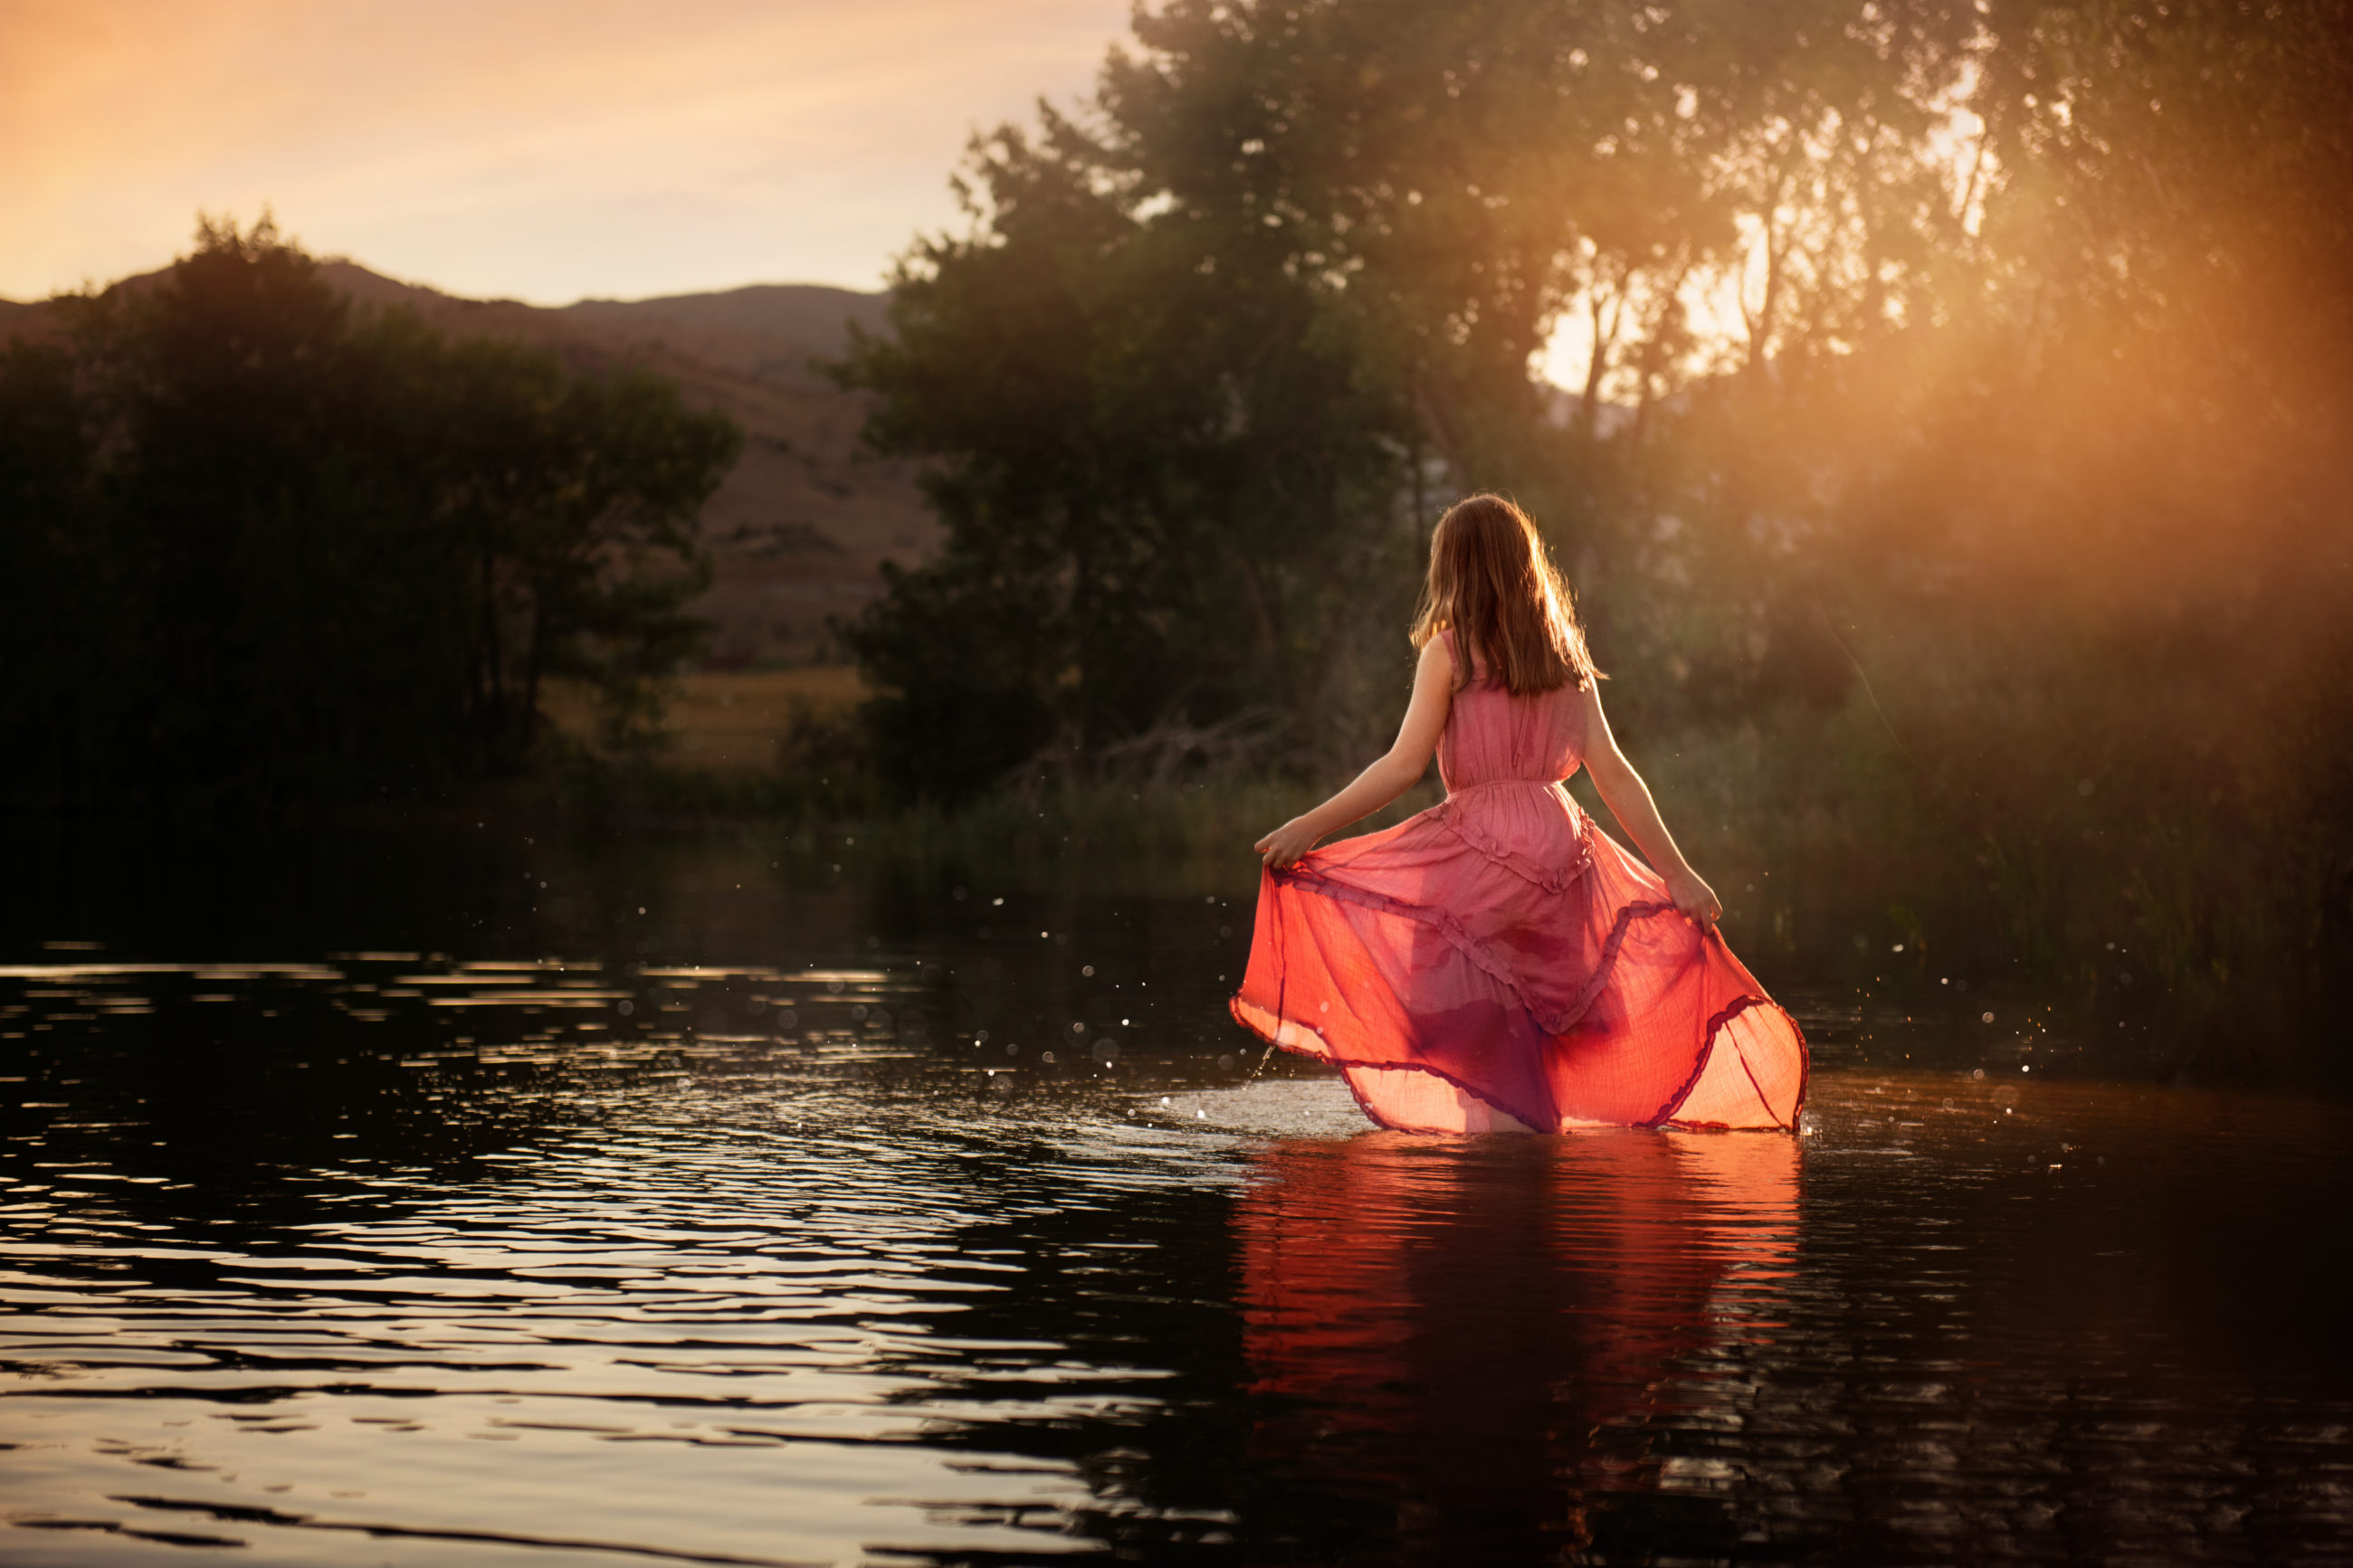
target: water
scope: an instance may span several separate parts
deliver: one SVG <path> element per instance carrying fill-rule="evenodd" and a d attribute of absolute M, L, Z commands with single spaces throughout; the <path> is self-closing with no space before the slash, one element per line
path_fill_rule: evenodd
<path fill-rule="evenodd" d="M 1050 890 L 1034 870 L 863 867 L 839 846 L 537 846 L 484 827 L 478 837 L 332 840 L 263 856 L 216 844 L 117 860 L 49 839 L 18 858 L 26 893 L 0 915 L 1 1562 L 468 1564 L 1188 1563 L 2342 1562 L 2353 1557 L 2353 1368 L 2345 1348 L 2353 1117 L 2329 1103 L 2123 1081 L 2060 1036 L 1883 1009 L 1792 990 L 1820 1048 L 1805 1136 L 1622 1133 L 1443 1142 L 1368 1132 L 1337 1086 L 1279 1060 L 1265 1075 L 1219 1005 L 1247 939 L 1247 900 L 1213 889 Z"/>

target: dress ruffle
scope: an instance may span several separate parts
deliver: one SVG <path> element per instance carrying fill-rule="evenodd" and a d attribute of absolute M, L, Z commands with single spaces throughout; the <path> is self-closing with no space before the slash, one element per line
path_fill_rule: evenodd
<path fill-rule="evenodd" d="M 1514 872 L 1542 890 L 1558 894 L 1585 874 L 1592 862 L 1584 814 L 1562 793 L 1562 803 L 1578 825 L 1577 854 L 1564 865 L 1547 866 L 1500 841 L 1477 820 L 1476 813 L 1461 806 L 1462 795 L 1452 795 L 1433 809 L 1430 815 L 1463 842 L 1493 863 Z"/>

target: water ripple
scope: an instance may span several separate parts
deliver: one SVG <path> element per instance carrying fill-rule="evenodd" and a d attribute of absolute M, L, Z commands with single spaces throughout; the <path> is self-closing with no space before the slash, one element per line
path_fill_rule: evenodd
<path fill-rule="evenodd" d="M 2322 1561 L 2353 1552 L 2353 1383 L 2336 1328 L 2348 1248 L 2291 1226 L 2272 1194 L 2324 1213 L 2353 1190 L 2353 1126 L 2338 1108 L 2245 1096 L 1937 1070 L 1826 1070 L 1799 1137 L 1600 1132 L 1559 1140 L 1420 1140 L 1369 1132 L 1332 1080 L 1252 1067 L 1229 1036 L 1174 1038 L 1169 1020 L 1216 1007 L 1215 962 L 1124 972 L 1156 1002 L 1097 998 L 1092 1024 L 1053 975 L 970 949 L 873 950 L 871 963 L 685 967 L 355 951 L 314 963 L 20 964 L 0 971 L 0 1462 L 9 1562 L 116 1563 L 212 1549 L 287 1563 L 1023 1563 L 1090 1552 L 1142 1561 L 1504 1562 L 1668 1554 L 1723 1561 Z"/>

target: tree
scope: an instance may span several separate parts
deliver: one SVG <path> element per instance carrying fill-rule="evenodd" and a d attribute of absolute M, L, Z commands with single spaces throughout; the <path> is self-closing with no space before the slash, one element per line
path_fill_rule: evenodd
<path fill-rule="evenodd" d="M 123 692 L 118 649 L 128 629 L 115 592 L 124 564 L 107 548 L 95 479 L 95 457 L 85 396 L 72 355 L 54 344 L 19 342 L 0 353 L 0 737 L 45 737 L 47 745 L 19 752 L 19 769 L 45 790 L 71 794 L 93 759 L 98 740 L 116 723 Z"/>
<path fill-rule="evenodd" d="M 1362 679 L 1363 626 L 1398 619 L 1435 497 L 1510 484 L 1595 542 L 1610 478 L 1595 426 L 1604 392 L 1667 400 L 1701 369 L 1688 319 L 1698 278 L 1734 269 L 1745 212 L 1760 205 L 1774 261 L 1751 338 L 1750 365 L 1893 313 L 1907 250 L 1889 237 L 1922 226 L 1931 182 L 1912 165 L 1900 186 L 1886 173 L 1924 146 L 1975 15 L 1963 5 L 1708 3 L 1645 8 L 1517 0 L 1441 8 L 1392 0 L 1175 0 L 1136 18 L 1138 51 L 1114 54 L 1084 121 L 1046 111 L 1035 137 L 1008 128 L 976 143 L 963 184 L 971 231 L 919 243 L 897 275 L 889 339 L 860 341 L 842 374 L 882 398 L 869 436 L 880 450 L 926 459 L 949 543 L 940 563 L 902 578 L 848 636 L 880 687 L 879 739 L 902 785 L 919 793 L 964 794 L 1059 732 L 1082 752 L 1174 716 L 1206 723 L 1265 704 L 1311 752 L 1349 707 L 1335 692 Z M 1591 319 L 1595 341 L 1575 446 L 1566 458 L 1529 363 L 1566 311 Z M 986 698 L 961 632 L 927 660 L 923 631 L 947 618 L 977 628 L 1016 604 L 1021 655 L 989 662 Z M 1002 713 L 950 749 L 932 714 Z M 1882 198 L 1864 217 L 1839 216 L 1865 186 Z"/>
<path fill-rule="evenodd" d="M 2313 951 L 2314 931 L 2353 931 L 2353 707 L 2345 680 L 2353 540 L 2342 454 L 2353 448 L 2353 43 L 2348 1 L 1667 0 L 1635 6 L 1593 0 L 1169 0 L 1144 11 L 1082 109 L 981 140 L 966 170 L 967 230 L 918 243 L 903 264 L 889 338 L 860 342 L 845 374 L 880 395 L 872 439 L 926 463 L 949 542 L 936 564 L 900 577 L 850 635 L 876 687 L 880 749 L 904 788 L 955 798 L 1049 744 L 1103 754 L 1169 715 L 1198 727 L 1263 706 L 1300 759 L 1363 751 L 1403 698 L 1402 613 L 1417 548 L 1440 505 L 1477 486 L 1511 489 L 1546 522 L 1588 602 L 1627 733 L 1739 725 L 1768 749 L 1820 730 L 1805 713 L 1867 710 L 1845 802 L 1879 802 L 1957 886 L 2043 855 L 2026 925 L 2141 931 L 2179 976 Z M 2063 823 L 2094 772 L 2133 779 L 2138 825 Z M 1536 384 L 1531 360 L 1566 322 L 1581 354 L 1566 392 Z M 2234 849 L 2200 861 L 2178 846 L 2189 823 Z M 1800 795 L 1824 770 L 1806 755 L 1779 764 Z"/>
<path fill-rule="evenodd" d="M 205 223 L 195 250 L 151 286 L 69 300 L 70 348 L 16 353 L 0 377 L 0 521 L 43 575 L 52 609 L 12 634 L 55 653 L 2 673 L 15 756 L 79 759 L 68 795 L 121 796 L 138 788 L 171 803 L 279 806 L 516 766 L 533 747 L 542 679 L 559 675 L 593 682 L 617 725 L 643 721 L 656 679 L 692 646 L 697 628 L 682 609 L 703 582 L 691 529 L 697 510 L 732 463 L 741 437 L 724 417 L 687 410 L 673 387 L 641 374 L 570 375 L 550 356 L 506 343 L 445 342 L 406 313 L 359 314 L 266 219 L 250 231 Z"/>
<path fill-rule="evenodd" d="M 889 595 L 844 634 L 885 690 L 873 715 L 888 766 L 909 793 L 955 798 L 970 793 L 1060 734 L 1082 751 L 1133 736 L 1165 720 L 1220 720 L 1261 702 L 1307 703 L 1332 613 L 1361 574 L 1334 559 L 1366 513 L 1392 506 L 1403 416 L 1357 383 L 1345 348 L 1318 336 L 1313 284 L 1286 271 L 1279 248 L 1203 250 L 1179 223 L 1139 215 L 1101 145 L 1051 116 L 1040 141 L 1008 131 L 976 149 L 971 210 L 988 215 L 982 232 L 919 246 L 895 278 L 889 339 L 860 337 L 841 371 L 846 381 L 883 394 L 868 437 L 876 448 L 933 458 L 925 484 L 949 531 L 940 559 L 892 578 Z"/>

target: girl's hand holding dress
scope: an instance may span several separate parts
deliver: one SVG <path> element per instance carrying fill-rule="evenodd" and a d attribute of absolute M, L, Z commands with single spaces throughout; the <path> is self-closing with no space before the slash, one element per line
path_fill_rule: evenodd
<path fill-rule="evenodd" d="M 1279 869 L 1291 866 L 1312 848 L 1323 835 L 1304 817 L 1293 819 L 1256 842 L 1253 847 L 1266 866 Z"/>
<path fill-rule="evenodd" d="M 1453 659 L 1442 638 L 1433 637 L 1419 652 L 1413 694 L 1398 736 L 1389 752 L 1365 769 L 1358 778 L 1312 811 L 1285 823 L 1253 845 L 1267 868 L 1279 870 L 1293 864 L 1324 837 L 1388 805 L 1422 777 L 1433 757 L 1451 709 L 1454 678 Z"/>
<path fill-rule="evenodd" d="M 1723 906 L 1707 884 L 1686 866 L 1667 873 L 1664 880 L 1677 910 L 1692 920 L 1704 936 L 1713 931 L 1723 912 Z"/>
<path fill-rule="evenodd" d="M 1665 882 L 1675 908 L 1693 921 L 1704 936 L 1712 932 L 1724 910 L 1709 886 L 1688 866 L 1660 817 L 1648 787 L 1617 745 L 1601 708 L 1598 684 L 1589 685 L 1582 695 L 1588 706 L 1585 770 L 1606 805 Z"/>

